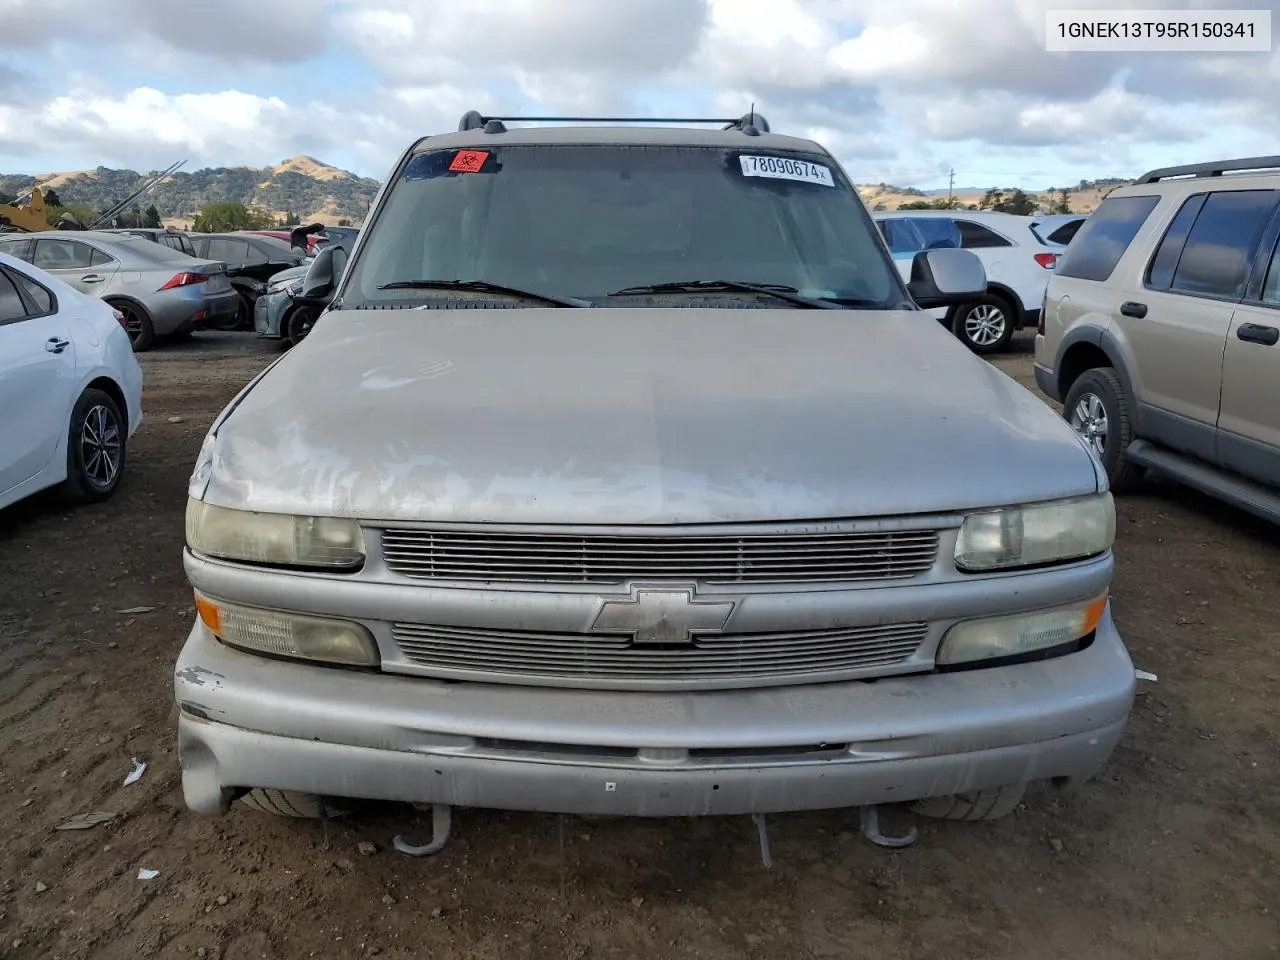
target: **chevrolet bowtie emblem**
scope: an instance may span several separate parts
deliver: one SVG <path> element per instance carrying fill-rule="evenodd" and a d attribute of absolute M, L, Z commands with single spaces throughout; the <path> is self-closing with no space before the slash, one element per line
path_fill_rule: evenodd
<path fill-rule="evenodd" d="M 592 632 L 623 634 L 630 636 L 635 645 L 690 644 L 697 634 L 722 632 L 736 605 L 735 601 L 695 600 L 693 589 L 660 589 L 632 588 L 630 599 L 605 601 L 602 605 L 593 623 Z"/>

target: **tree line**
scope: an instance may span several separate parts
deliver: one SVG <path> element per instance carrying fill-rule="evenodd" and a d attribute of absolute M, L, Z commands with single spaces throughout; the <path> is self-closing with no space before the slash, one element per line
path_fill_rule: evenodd
<path fill-rule="evenodd" d="M 1015 189 L 1007 193 L 997 188 L 988 189 L 977 204 L 969 204 L 966 209 L 1008 213 L 1025 216 L 1032 215 L 1041 205 L 1021 189 Z M 964 208 L 955 198 L 939 197 L 930 200 L 918 200 L 900 204 L 897 210 L 939 210 Z M 1065 189 L 1054 192 L 1056 196 L 1046 211 L 1050 214 L 1071 214 L 1069 192 Z"/>
<path fill-rule="evenodd" d="M 194 217 L 192 232 L 215 233 L 282 228 L 301 225 L 301 216 L 291 211 L 282 218 L 260 207 L 232 201 L 206 203 Z M 55 227 L 68 215 L 84 227 L 92 223 L 106 210 L 96 212 L 91 205 L 79 202 L 63 202 L 55 189 L 42 190 L 46 211 L 46 220 L 51 227 Z M 143 208 L 138 204 L 116 214 L 107 226 L 127 229 L 163 227 L 162 219 L 156 205 L 152 203 Z M 17 198 L 0 190 L 0 204 L 11 204 Z M 338 220 L 338 226 L 351 226 L 349 217 Z"/>
<path fill-rule="evenodd" d="M 900 204 L 897 210 L 931 210 L 964 209 L 1007 213 L 1026 216 L 1034 214 L 1042 205 L 1021 189 L 1014 189 L 1008 193 L 998 188 L 988 189 L 977 204 L 962 205 L 955 198 L 938 197 L 928 200 L 915 200 Z M 1069 191 L 1063 189 L 1049 192 L 1055 197 L 1046 210 L 1048 214 L 1071 214 Z M 884 209 L 883 204 L 878 204 L 876 210 Z"/>

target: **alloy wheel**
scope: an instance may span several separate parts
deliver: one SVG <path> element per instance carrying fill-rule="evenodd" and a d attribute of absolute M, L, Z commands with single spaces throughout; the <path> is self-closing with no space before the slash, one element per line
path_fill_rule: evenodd
<path fill-rule="evenodd" d="M 987 303 L 981 303 L 971 309 L 964 319 L 965 336 L 974 344 L 981 347 L 989 347 L 998 343 L 1004 335 L 1007 321 L 1004 312 L 997 306 Z"/>
<path fill-rule="evenodd" d="M 1084 393 L 1079 399 L 1071 413 L 1069 422 L 1073 428 L 1086 442 L 1100 459 L 1105 451 L 1109 428 L 1108 417 L 1101 398 L 1092 393 Z"/>
<path fill-rule="evenodd" d="M 114 482 L 120 470 L 122 446 L 121 431 L 115 415 L 109 408 L 101 404 L 96 404 L 87 411 L 81 426 L 80 439 L 81 458 L 86 476 L 95 486 L 105 490 Z"/>

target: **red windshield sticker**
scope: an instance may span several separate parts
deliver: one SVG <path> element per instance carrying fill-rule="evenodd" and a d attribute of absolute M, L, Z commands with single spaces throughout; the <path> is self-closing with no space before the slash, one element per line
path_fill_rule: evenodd
<path fill-rule="evenodd" d="M 483 166 L 488 156 L 488 151 L 461 150 L 453 158 L 448 168 L 450 172 L 465 173 L 471 173 L 478 172 Z"/>

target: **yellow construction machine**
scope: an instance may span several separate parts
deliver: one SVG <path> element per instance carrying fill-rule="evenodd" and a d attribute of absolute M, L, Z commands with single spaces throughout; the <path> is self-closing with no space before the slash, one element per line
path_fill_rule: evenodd
<path fill-rule="evenodd" d="M 41 190 L 37 186 L 31 190 L 27 205 L 0 204 L 0 230 L 26 232 L 37 232 L 57 229 L 47 222 L 46 215 L 47 210 Z"/>

